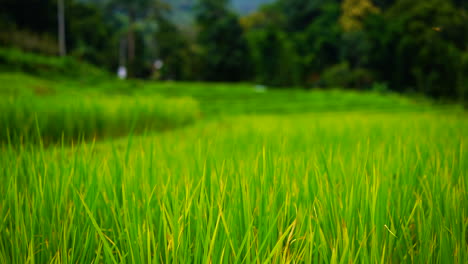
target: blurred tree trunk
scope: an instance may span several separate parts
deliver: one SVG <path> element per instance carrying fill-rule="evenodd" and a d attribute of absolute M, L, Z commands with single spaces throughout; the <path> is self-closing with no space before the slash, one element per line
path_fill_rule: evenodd
<path fill-rule="evenodd" d="M 58 26 L 59 46 L 59 50 L 60 56 L 65 56 L 66 54 L 66 45 L 65 26 L 65 7 L 64 0 L 58 0 Z"/>

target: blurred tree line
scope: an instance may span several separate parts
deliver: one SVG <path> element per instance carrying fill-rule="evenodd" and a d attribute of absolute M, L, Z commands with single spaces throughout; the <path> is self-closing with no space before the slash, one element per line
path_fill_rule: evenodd
<path fill-rule="evenodd" d="M 198 0 L 195 10 L 195 26 L 182 28 L 172 18 L 170 0 L 64 0 L 68 55 L 96 64 L 110 71 L 115 71 L 119 65 L 126 65 L 131 77 L 180 80 L 221 81 L 249 81 L 277 87 L 341 87 L 353 89 L 373 89 L 420 93 L 439 98 L 454 98 L 466 101 L 468 90 L 468 1 L 457 0 L 279 0 L 243 17 L 232 11 L 228 0 Z M 57 0 L 0 0 L 0 44 L 45 54 L 57 54 Z M 155 67 L 155 60 L 163 62 L 162 67 Z"/>

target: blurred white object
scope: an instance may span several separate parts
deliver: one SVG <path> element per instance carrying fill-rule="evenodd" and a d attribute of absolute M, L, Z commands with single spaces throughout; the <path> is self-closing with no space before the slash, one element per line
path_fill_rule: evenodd
<path fill-rule="evenodd" d="M 164 65 L 163 61 L 159 59 L 154 62 L 154 67 L 156 70 L 160 70 Z"/>
<path fill-rule="evenodd" d="M 265 93 L 267 91 L 267 87 L 263 85 L 256 85 L 254 88 L 257 93 Z"/>
<path fill-rule="evenodd" d="M 118 69 L 118 73 L 117 73 L 119 78 L 122 79 L 122 80 L 127 78 L 127 70 L 125 66 L 120 66 Z"/>

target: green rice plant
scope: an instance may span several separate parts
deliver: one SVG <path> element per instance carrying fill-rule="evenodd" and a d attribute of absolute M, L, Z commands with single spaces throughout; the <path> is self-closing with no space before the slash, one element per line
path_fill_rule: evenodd
<path fill-rule="evenodd" d="M 168 99 L 155 95 L 147 97 L 109 96 L 58 95 L 45 97 L 25 96 L 14 98 L 1 98 L 0 103 L 0 141 L 25 142 L 37 142 L 41 140 L 45 143 L 51 143 L 63 141 L 67 142 L 90 138 L 98 138 L 125 135 L 131 131 L 138 132 L 146 130 L 163 130 L 182 126 L 194 122 L 198 117 L 198 104 L 190 98 Z"/>
<path fill-rule="evenodd" d="M 446 113 L 358 113 L 324 113 L 225 117 L 217 120 L 203 121 L 179 130 L 152 135 L 132 136 L 111 141 L 82 143 L 70 146 L 63 145 L 50 148 L 24 144 L 19 148 L 6 144 L 0 149 L 0 263 L 313 263 L 466 263 L 468 259 L 467 145 L 468 125 L 466 114 Z"/>

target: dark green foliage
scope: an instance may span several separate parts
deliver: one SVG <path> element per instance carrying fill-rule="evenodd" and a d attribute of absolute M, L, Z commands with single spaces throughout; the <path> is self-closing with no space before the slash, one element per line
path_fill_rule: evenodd
<path fill-rule="evenodd" d="M 373 82 L 374 78 L 371 71 L 367 70 L 363 68 L 351 68 L 348 62 L 343 62 L 326 69 L 323 73 L 321 79 L 321 84 L 328 87 L 337 88 L 341 87 L 358 88 L 369 88 Z"/>
<path fill-rule="evenodd" d="M 96 79 L 108 78 L 108 73 L 99 69 L 94 66 L 87 63 L 77 61 L 77 60 L 70 57 L 63 58 L 54 56 L 44 56 L 33 53 L 26 53 L 16 49 L 8 49 L 0 48 L 0 71 L 6 71 L 10 72 L 12 71 L 25 72 L 50 78 L 75 77 L 75 78 Z"/>
<path fill-rule="evenodd" d="M 284 32 L 266 29 L 261 30 L 256 30 L 248 34 L 249 41 L 253 51 L 253 60 L 256 67 L 256 79 L 259 83 L 271 86 L 291 86 L 299 83 L 299 76 L 298 72 L 299 66 L 299 60 L 295 52 L 293 44 L 291 40 Z"/>
<path fill-rule="evenodd" d="M 0 46 L 7 47 L 16 47 L 28 51 L 32 51 L 50 55 L 58 53 L 58 47 L 56 41 L 56 31 L 55 27 L 56 9 L 56 5 L 54 1 L 38 0 L 25 1 L 13 0 L 0 0 Z M 36 15 L 41 13 L 41 17 Z"/>
<path fill-rule="evenodd" d="M 13 23 L 19 28 L 28 30 L 39 33 L 46 33 L 56 32 L 56 19 L 57 5 L 56 1 L 52 0 L 0 0 L 0 17 L 2 21 Z"/>
<path fill-rule="evenodd" d="M 69 4 L 67 11 L 67 17 L 70 17 L 67 24 L 68 28 L 68 47 L 72 52 L 73 56 L 90 62 L 96 65 L 104 66 L 107 69 L 112 71 L 117 68 L 118 58 L 118 43 L 114 40 L 113 29 L 105 20 L 105 16 L 101 9 L 91 5 L 84 5 L 80 3 L 75 3 L 73 2 Z"/>
<path fill-rule="evenodd" d="M 202 49 L 201 62 L 203 68 L 202 79 L 210 81 L 241 81 L 249 79 L 251 74 L 251 58 L 249 52 L 248 45 L 243 32 L 236 15 L 227 9 L 227 1 L 209 0 L 200 0 L 198 7 L 197 24 L 199 28 L 198 43 Z"/>
<path fill-rule="evenodd" d="M 247 33 L 247 38 L 249 43 L 254 66 L 255 66 L 255 80 L 260 83 L 266 85 L 279 87 L 292 86 L 300 83 L 300 59 L 296 50 L 296 44 L 289 34 L 283 30 L 285 23 L 285 17 L 280 10 L 278 5 L 270 5 L 264 7 L 259 11 L 246 17 L 242 18 L 241 22 Z"/>
<path fill-rule="evenodd" d="M 359 67 L 368 66 L 371 54 L 372 45 L 365 31 L 354 31 L 352 32 L 346 32 L 342 33 L 342 38 L 341 59 L 349 62 L 350 66 L 354 68 Z"/>
<path fill-rule="evenodd" d="M 47 55 L 56 55 L 58 51 L 57 39 L 48 33 L 42 33 L 32 32 L 28 30 L 20 29 L 16 28 L 16 25 L 8 25 L 0 22 L 0 27 L 4 28 L 0 33 L 0 46 L 5 47 L 17 48 L 27 52 L 34 52 Z"/>
<path fill-rule="evenodd" d="M 163 18 L 158 21 L 158 30 L 156 34 L 156 38 L 158 53 L 158 57 L 162 60 L 164 64 L 161 70 L 160 76 L 154 76 L 160 79 L 167 80 L 194 80 L 198 79 L 196 67 L 197 60 L 195 51 L 193 50 L 193 46 L 188 38 L 172 23 L 168 20 Z"/>
<path fill-rule="evenodd" d="M 278 4 L 283 11 L 285 15 L 286 19 L 286 26 L 287 30 L 291 32 L 295 32 L 302 31 L 320 15 L 320 7 L 326 0 L 311 1 L 303 0 L 280 0 Z"/>
<path fill-rule="evenodd" d="M 461 96 L 458 91 L 466 85 L 466 72 L 463 68 L 463 55 L 467 50 L 466 43 L 468 43 L 468 25 L 464 11 L 457 10 L 449 1 L 436 0 L 426 1 L 416 1 L 400 0 L 383 16 L 370 18 L 367 22 L 366 31 L 373 46 L 373 50 L 370 54 L 371 62 L 370 66 L 376 71 L 381 79 L 389 82 L 391 88 L 400 91 L 411 90 L 437 97 L 456 97 Z"/>
<path fill-rule="evenodd" d="M 270 86 L 336 87 L 366 89 L 373 87 L 373 82 L 385 84 L 392 91 L 423 94 L 438 98 L 466 101 L 468 86 L 468 15 L 466 1 L 452 0 L 385 0 L 361 1 L 360 9 L 372 10 L 372 12 L 361 12 L 354 28 L 346 25 L 344 17 L 352 17 L 353 9 L 342 0 L 265 0 L 253 1 L 203 0 L 194 1 L 142 0 L 133 1 L 117 0 L 66 0 L 67 43 L 69 55 L 114 72 L 120 64 L 127 66 L 130 77 L 151 78 L 158 80 L 253 81 Z M 0 0 L 0 45 L 51 55 L 57 54 L 57 5 L 55 0 Z M 23 70 L 30 73 L 47 72 L 51 65 L 37 69 L 33 66 L 24 64 L 24 57 L 20 55 L 18 63 L 3 53 L 0 68 Z M 261 3 L 270 3 L 251 13 L 246 10 Z M 155 69 L 154 62 L 159 59 L 164 63 L 163 69 Z M 51 72 L 68 71 L 62 66 L 53 66 Z M 244 16 L 239 18 L 235 11 L 244 10 Z M 190 26 L 190 20 L 195 15 L 195 23 Z M 32 65 L 45 65 L 35 61 Z"/>
<path fill-rule="evenodd" d="M 127 63 L 121 62 L 122 66 L 126 66 L 129 77 L 148 77 L 151 72 L 151 66 L 152 62 L 155 58 L 154 47 L 154 36 L 157 19 L 165 12 L 167 8 L 165 4 L 158 0 L 137 0 L 133 1 L 121 0 L 110 0 L 105 7 L 110 11 L 110 15 L 117 23 L 116 29 L 119 31 L 117 35 L 118 42 L 125 41 L 125 50 L 121 50 L 122 59 Z"/>
<path fill-rule="evenodd" d="M 383 10 L 390 8 L 397 0 L 373 0 L 372 2 L 378 7 Z"/>
<path fill-rule="evenodd" d="M 336 21 L 338 20 L 340 13 L 339 5 L 332 3 L 321 6 L 314 20 L 309 24 L 305 30 L 296 34 L 295 41 L 299 55 L 302 60 L 301 63 L 302 75 L 301 79 L 303 84 L 308 85 L 317 85 L 317 82 L 320 78 L 321 72 L 325 69 L 335 64 L 340 61 L 340 47 L 342 47 L 341 31 L 339 26 Z"/>

